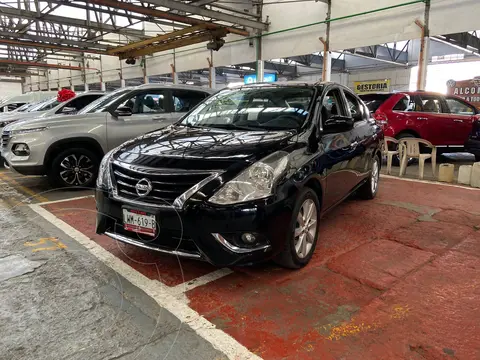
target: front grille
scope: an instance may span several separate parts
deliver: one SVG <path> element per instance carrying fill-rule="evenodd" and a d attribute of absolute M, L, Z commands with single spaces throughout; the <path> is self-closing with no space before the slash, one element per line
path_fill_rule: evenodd
<path fill-rule="evenodd" d="M 132 170 L 114 162 L 112 165 L 112 171 L 117 193 L 121 197 L 127 199 L 145 203 L 163 206 L 172 206 L 175 199 L 192 187 L 208 177 L 214 172 L 207 171 L 192 171 L 177 169 L 168 169 L 162 168 L 146 171 L 142 171 L 142 167 L 138 167 Z M 137 194 L 135 186 L 143 178 L 149 179 L 152 184 L 152 190 L 147 196 L 141 197 Z"/>
<path fill-rule="evenodd" d="M 10 139 L 10 132 L 8 131 L 3 131 L 1 139 L 1 145 L 2 147 L 6 147 L 7 146 Z"/>

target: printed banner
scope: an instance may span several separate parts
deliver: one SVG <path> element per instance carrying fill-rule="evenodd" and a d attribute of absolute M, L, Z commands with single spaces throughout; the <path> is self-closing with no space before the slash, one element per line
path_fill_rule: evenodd
<path fill-rule="evenodd" d="M 454 95 L 462 98 L 471 103 L 480 109 L 480 76 L 479 76 L 472 79 L 459 81 L 451 80 L 447 81 L 447 95 Z"/>
<path fill-rule="evenodd" d="M 381 92 L 389 92 L 390 90 L 390 79 L 384 79 L 382 80 L 378 80 L 360 81 L 354 82 L 354 90 L 356 94 L 363 94 Z"/>

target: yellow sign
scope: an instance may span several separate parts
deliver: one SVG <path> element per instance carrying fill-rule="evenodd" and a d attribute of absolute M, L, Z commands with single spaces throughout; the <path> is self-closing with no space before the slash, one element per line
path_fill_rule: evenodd
<path fill-rule="evenodd" d="M 359 94 L 363 94 L 381 92 L 389 92 L 390 90 L 390 79 L 386 79 L 382 80 L 360 81 L 354 82 L 354 89 L 355 93 Z"/>

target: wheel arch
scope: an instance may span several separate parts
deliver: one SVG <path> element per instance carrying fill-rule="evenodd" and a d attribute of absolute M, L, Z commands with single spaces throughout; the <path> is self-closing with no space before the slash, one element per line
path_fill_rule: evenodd
<path fill-rule="evenodd" d="M 405 129 L 401 131 L 394 137 L 397 139 L 398 139 L 402 136 L 400 135 L 411 135 L 418 138 L 421 138 L 420 134 L 414 130 L 412 129 Z"/>
<path fill-rule="evenodd" d="M 314 177 L 310 177 L 304 184 L 304 187 L 308 187 L 312 189 L 316 194 L 318 198 L 320 206 L 320 211 L 322 210 L 323 206 L 323 197 L 324 193 L 322 185 L 320 180 Z"/>
<path fill-rule="evenodd" d="M 86 137 L 77 137 L 73 138 L 62 139 L 57 141 L 50 145 L 45 155 L 44 164 L 49 167 L 55 157 L 59 152 L 69 148 L 84 148 L 95 153 L 95 154 L 99 156 L 99 161 L 104 156 L 104 152 L 102 147 L 98 141 L 92 138 Z"/>

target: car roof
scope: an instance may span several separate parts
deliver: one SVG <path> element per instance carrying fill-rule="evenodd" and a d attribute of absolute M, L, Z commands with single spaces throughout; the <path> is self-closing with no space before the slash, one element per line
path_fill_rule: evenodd
<path fill-rule="evenodd" d="M 108 93 L 105 91 L 99 91 L 93 90 L 95 91 L 90 91 L 80 92 L 76 94 L 76 97 L 87 95 L 104 95 Z"/>
<path fill-rule="evenodd" d="M 215 92 L 217 90 L 204 87 L 195 86 L 179 84 L 144 84 L 136 86 L 128 88 L 135 89 L 154 89 L 165 88 L 183 90 L 188 90 L 201 91 L 211 93 Z"/>
<path fill-rule="evenodd" d="M 278 81 L 276 82 L 264 82 L 249 84 L 244 84 L 231 87 L 232 89 L 239 88 L 244 88 L 267 87 L 303 87 L 301 86 L 308 87 L 317 87 L 323 85 L 332 85 L 334 84 L 343 88 L 346 87 L 338 83 L 332 82 L 307 81 Z"/>

